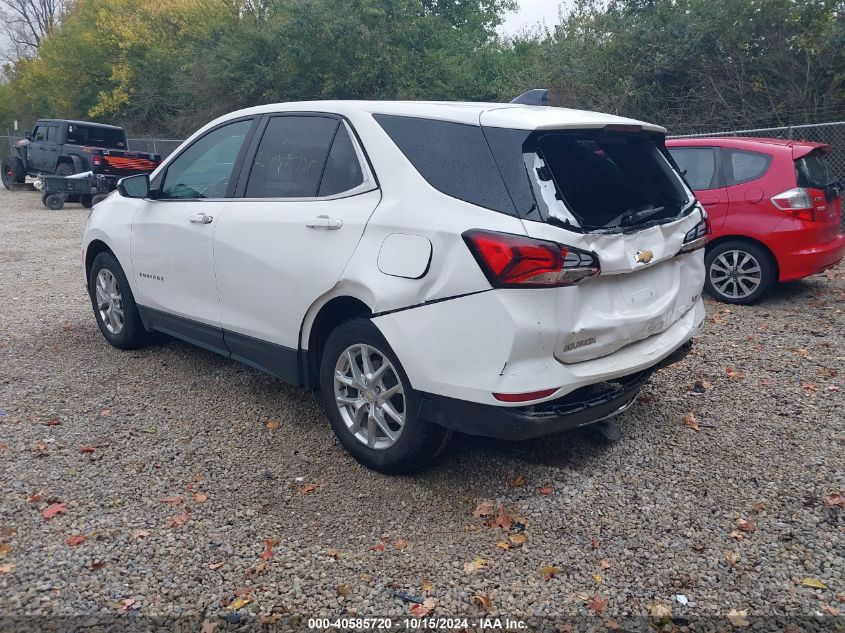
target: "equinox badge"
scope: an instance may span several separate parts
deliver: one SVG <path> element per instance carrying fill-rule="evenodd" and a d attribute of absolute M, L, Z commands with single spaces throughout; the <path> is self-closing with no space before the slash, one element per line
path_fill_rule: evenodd
<path fill-rule="evenodd" d="M 643 250 L 637 251 L 635 259 L 637 263 L 647 264 L 653 259 L 654 255 L 652 251 L 647 249 Z"/>

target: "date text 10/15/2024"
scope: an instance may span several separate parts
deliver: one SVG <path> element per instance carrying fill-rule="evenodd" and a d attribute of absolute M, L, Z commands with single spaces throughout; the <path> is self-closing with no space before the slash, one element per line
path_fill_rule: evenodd
<path fill-rule="evenodd" d="M 428 630 L 460 630 L 465 629 L 486 630 L 519 631 L 527 629 L 527 623 L 521 620 L 506 617 L 502 618 L 453 618 L 443 617 L 439 618 L 419 617 L 402 618 L 394 620 L 390 618 L 362 618 L 347 617 L 343 618 L 308 618 L 308 628 L 315 631 L 330 630 L 390 630 L 405 631 Z"/>

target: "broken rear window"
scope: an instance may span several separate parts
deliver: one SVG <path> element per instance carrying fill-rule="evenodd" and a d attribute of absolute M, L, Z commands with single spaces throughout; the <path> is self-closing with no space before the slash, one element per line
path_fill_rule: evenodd
<path fill-rule="evenodd" d="M 609 132 L 598 130 L 532 132 L 485 128 L 485 133 L 514 200 L 524 218 L 548 222 L 581 231 L 631 231 L 677 218 L 690 209 L 693 199 L 667 158 L 660 136 L 642 132 Z"/>

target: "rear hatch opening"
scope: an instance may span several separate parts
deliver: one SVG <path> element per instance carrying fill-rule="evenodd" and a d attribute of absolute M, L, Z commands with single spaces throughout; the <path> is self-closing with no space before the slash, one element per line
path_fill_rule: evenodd
<path fill-rule="evenodd" d="M 543 222 L 580 233 L 629 233 L 676 220 L 691 212 L 695 206 L 695 197 L 685 184 L 664 145 L 662 135 L 654 132 L 611 129 L 592 129 L 527 131 L 484 128 L 497 162 L 525 219 Z M 521 157 L 521 165 L 513 164 Z"/>

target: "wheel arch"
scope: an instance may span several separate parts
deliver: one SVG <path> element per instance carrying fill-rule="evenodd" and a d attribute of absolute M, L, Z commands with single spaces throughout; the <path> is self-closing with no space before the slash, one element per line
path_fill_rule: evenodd
<path fill-rule="evenodd" d="M 738 241 L 750 243 L 766 251 L 770 257 L 775 267 L 774 275 L 777 280 L 780 274 L 780 265 L 774 251 L 764 242 L 756 238 L 745 235 L 727 235 L 721 235 L 708 243 L 706 247 L 707 254 L 720 244 L 731 241 Z"/>
<path fill-rule="evenodd" d="M 305 387 L 314 390 L 319 389 L 319 370 L 323 348 L 331 332 L 342 323 L 354 318 L 373 315 L 372 309 L 361 299 L 351 295 L 345 294 L 330 298 L 317 308 L 313 309 L 309 315 L 304 319 L 300 337 L 303 363 L 302 382 Z"/>
<path fill-rule="evenodd" d="M 87 246 L 85 252 L 85 269 L 86 283 L 90 277 L 91 267 L 96 256 L 103 252 L 109 252 L 116 258 L 118 257 L 111 248 L 103 241 L 99 239 L 93 239 Z"/>

